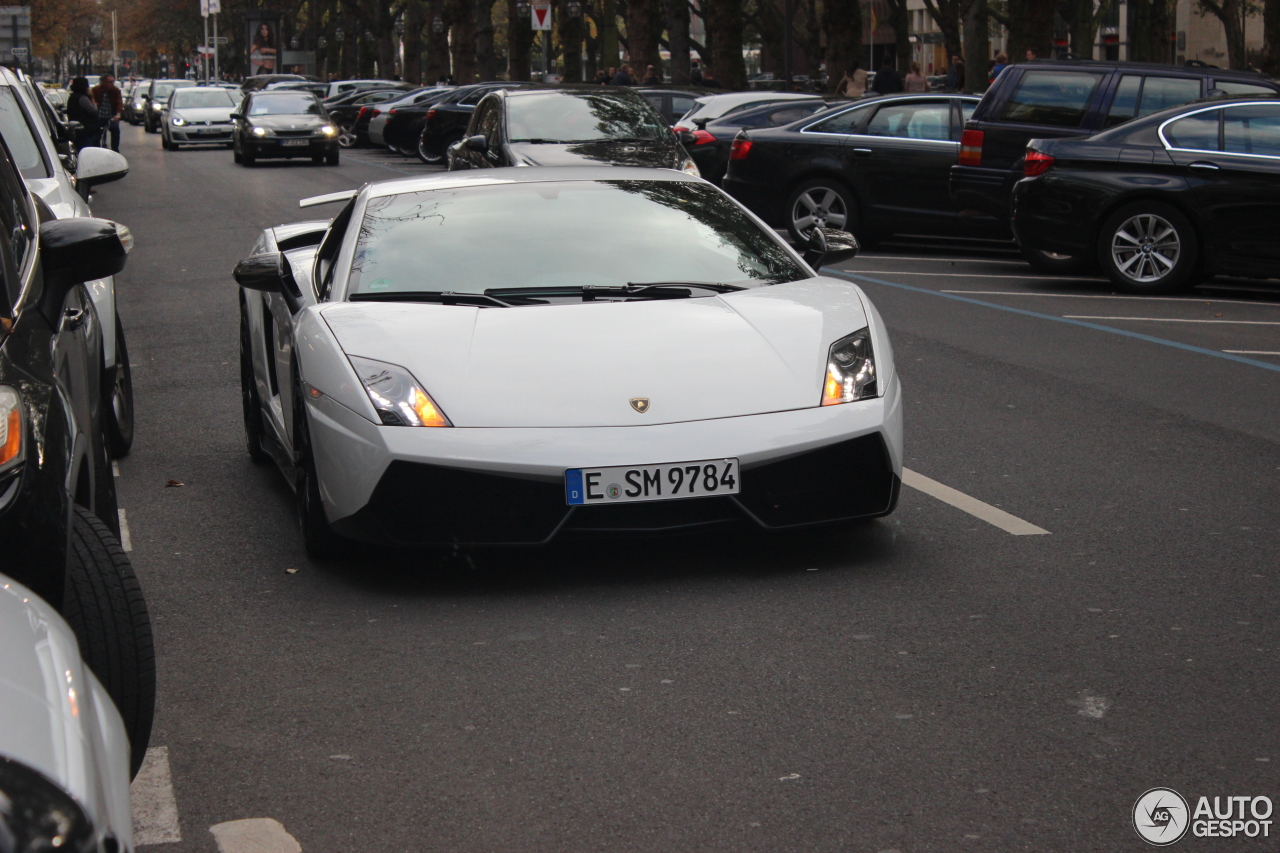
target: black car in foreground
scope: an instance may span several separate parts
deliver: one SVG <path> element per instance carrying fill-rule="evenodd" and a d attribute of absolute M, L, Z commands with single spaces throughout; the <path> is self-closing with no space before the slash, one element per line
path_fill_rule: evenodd
<path fill-rule="evenodd" d="M 696 174 L 698 169 L 666 122 L 645 98 L 628 88 L 581 85 L 492 91 L 476 107 L 465 137 L 449 149 L 450 170 L 512 166 L 581 166 L 602 164 L 674 169 Z"/>
<path fill-rule="evenodd" d="M 1086 139 L 1031 140 L 1025 155 L 1024 177 L 1014 188 L 1013 226 L 1018 240 L 1023 247 L 1095 260 L 1118 288 L 1135 293 L 1167 292 L 1190 286 L 1200 277 L 1218 274 L 1274 278 L 1280 268 L 1280 100 L 1233 99 L 1202 102 L 1160 112 Z"/>
<path fill-rule="evenodd" d="M 230 115 L 234 122 L 233 139 L 234 161 L 252 167 L 259 158 L 311 157 L 314 164 L 338 165 L 340 156 L 337 130 L 318 99 L 310 93 L 265 91 L 258 90 L 247 94 L 236 112 Z"/>
<path fill-rule="evenodd" d="M 959 150 L 961 127 L 979 99 L 972 95 L 924 93 L 863 99 L 846 108 L 828 111 L 783 127 L 742 130 L 732 142 L 723 188 L 771 225 L 786 227 L 796 242 L 803 242 L 814 227 L 833 227 L 853 232 L 864 246 L 893 233 L 987 237 L 1008 237 L 1007 225 L 991 216 L 962 216 L 947 194 L 948 176 Z"/>
<path fill-rule="evenodd" d="M 776 102 L 733 113 L 706 123 L 702 128 L 692 131 L 693 140 L 687 147 L 703 178 L 715 184 L 720 184 L 725 174 L 732 141 L 739 131 L 748 128 L 763 128 L 789 125 L 832 107 L 834 103 L 816 98 L 812 100 Z M 847 105 L 848 101 L 841 100 L 835 104 Z"/>

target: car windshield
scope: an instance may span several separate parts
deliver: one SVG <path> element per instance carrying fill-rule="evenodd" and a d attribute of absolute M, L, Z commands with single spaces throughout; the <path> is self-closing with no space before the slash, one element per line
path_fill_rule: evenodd
<path fill-rule="evenodd" d="M 549 92 L 511 97 L 507 107 L 510 142 L 531 142 L 575 143 L 621 139 L 657 140 L 670 135 L 670 131 L 647 103 L 620 98 L 609 94 Z"/>
<path fill-rule="evenodd" d="M 273 95 L 268 97 L 261 97 L 253 99 L 249 112 L 250 116 L 275 115 L 321 115 L 321 107 L 319 103 L 313 96 L 305 95 Z"/>
<path fill-rule="evenodd" d="M 153 95 L 155 100 L 160 101 L 167 99 L 168 95 L 173 92 L 175 88 L 179 88 L 179 84 L 173 83 L 156 83 L 154 87 Z"/>
<path fill-rule="evenodd" d="M 229 107 L 234 107 L 234 101 L 230 92 L 224 89 L 198 88 L 188 88 L 177 91 L 173 97 L 173 107 L 181 109 Z"/>
<path fill-rule="evenodd" d="M 25 178 L 50 178 L 50 172 L 41 154 L 39 146 L 12 89 L 0 86 L 0 135 L 4 140 L 21 175 Z"/>
<path fill-rule="evenodd" d="M 430 291 L 478 294 L 510 288 L 624 287 L 636 283 L 698 282 L 751 287 L 807 278 L 808 274 L 776 240 L 712 186 L 678 181 L 639 180 L 587 180 L 428 190 L 371 199 L 364 213 L 348 284 L 348 297 Z M 700 296 L 714 291 L 694 291 Z"/>

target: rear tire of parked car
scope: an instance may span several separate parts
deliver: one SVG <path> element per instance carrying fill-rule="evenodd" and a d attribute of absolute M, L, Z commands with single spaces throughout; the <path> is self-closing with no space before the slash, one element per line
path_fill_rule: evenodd
<path fill-rule="evenodd" d="M 255 376 L 251 354 L 251 341 L 247 317 L 242 303 L 240 326 L 240 373 L 243 420 L 248 454 L 255 464 L 265 464 L 270 461 L 270 456 L 266 450 L 264 443 L 265 433 L 263 425 L 261 400 L 257 391 Z"/>
<path fill-rule="evenodd" d="M 1090 271 L 1091 265 L 1089 258 L 1048 252 L 1043 250 L 1021 247 L 1020 251 L 1026 261 L 1037 271 L 1050 274 L 1066 274 L 1081 273 Z"/>
<path fill-rule="evenodd" d="M 420 134 L 418 140 L 416 147 L 416 152 L 419 159 L 424 163 L 430 165 L 437 165 L 443 163 L 446 158 L 447 146 L 442 147 L 438 152 L 426 145 L 425 134 Z"/>
<path fill-rule="evenodd" d="M 104 372 L 102 393 L 103 409 L 103 431 L 108 453 L 115 460 L 129 454 L 134 436 L 134 401 L 129 358 L 123 329 L 118 315 L 115 323 L 117 353 L 115 370 L 111 376 Z"/>
<path fill-rule="evenodd" d="M 1106 219 L 1100 231 L 1097 245 L 1098 263 L 1118 289 L 1131 293 L 1150 294 L 1173 292 L 1188 287 L 1196 270 L 1198 258 L 1197 236 L 1191 222 L 1176 208 L 1169 204 L 1153 200 L 1136 202 L 1119 209 Z"/>
<path fill-rule="evenodd" d="M 300 376 L 296 368 L 293 374 L 294 396 L 294 442 L 297 510 L 306 553 L 314 560 L 323 561 L 332 559 L 342 552 L 345 541 L 333 533 L 325 516 L 310 438 L 308 420 Z"/>
<path fill-rule="evenodd" d="M 853 233 L 860 238 L 858 208 L 854 194 L 842 183 L 829 177 L 804 182 L 793 189 L 787 200 L 785 208 L 787 228 L 793 240 L 798 244 L 803 244 L 814 226 L 838 228 Z"/>
<path fill-rule="evenodd" d="M 338 149 L 334 149 L 325 155 L 325 164 L 329 166 L 335 166 L 339 165 L 340 159 L 340 154 Z"/>
<path fill-rule="evenodd" d="M 130 774 L 136 775 L 146 751 L 153 722 L 156 684 L 153 639 L 145 600 L 127 555 L 106 525 L 86 509 L 77 505 L 74 509 L 63 614 L 76 635 L 82 657 L 110 695 L 123 720 L 131 745 Z"/>

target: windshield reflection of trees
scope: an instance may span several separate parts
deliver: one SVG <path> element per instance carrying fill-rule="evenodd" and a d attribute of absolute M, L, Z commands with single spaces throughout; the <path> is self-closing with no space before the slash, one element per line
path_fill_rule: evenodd
<path fill-rule="evenodd" d="M 525 126 L 538 127 L 544 125 L 544 116 L 550 116 L 549 127 L 563 128 L 562 118 L 576 125 L 582 120 L 582 116 L 565 113 L 564 108 L 573 106 L 568 100 L 582 101 L 587 104 L 591 118 L 595 120 L 595 135 L 587 138 L 576 136 L 566 137 L 562 130 L 551 132 L 532 132 L 521 135 L 525 138 L 557 138 L 567 142 L 581 142 L 622 138 L 659 139 L 665 128 L 655 122 L 651 107 L 645 102 L 609 92 L 574 92 L 530 96 L 512 99 L 509 109 L 530 111 L 524 121 Z"/>
<path fill-rule="evenodd" d="M 406 223 L 419 222 L 435 219 L 437 225 L 443 224 L 445 218 L 440 208 L 451 200 L 457 193 L 442 190 L 412 193 L 423 200 L 404 207 L 393 214 L 386 213 L 391 208 L 398 208 L 405 203 L 406 195 L 391 195 L 378 197 L 368 201 L 363 219 L 360 226 L 357 244 L 351 266 L 352 273 L 365 273 L 365 263 L 372 261 L 377 243 L 388 235 L 393 228 Z"/>

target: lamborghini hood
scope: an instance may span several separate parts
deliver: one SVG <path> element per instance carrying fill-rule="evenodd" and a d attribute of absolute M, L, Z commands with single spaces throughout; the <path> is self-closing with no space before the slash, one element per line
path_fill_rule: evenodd
<path fill-rule="evenodd" d="M 817 278 L 712 297 L 628 302 L 598 302 L 506 308 L 484 308 L 412 303 L 343 302 L 322 307 L 320 312 L 346 353 L 407 367 L 456 427 L 556 427 L 631 426 L 730 417 L 818 406 L 829 347 L 836 340 L 868 324 L 857 288 L 845 281 Z M 629 402 L 634 398 L 649 398 L 647 409 L 640 414 Z"/>

